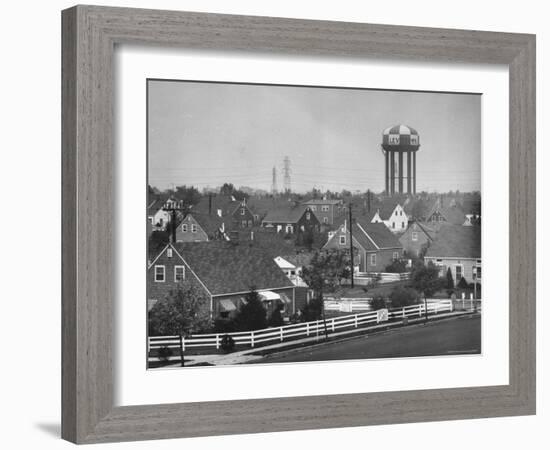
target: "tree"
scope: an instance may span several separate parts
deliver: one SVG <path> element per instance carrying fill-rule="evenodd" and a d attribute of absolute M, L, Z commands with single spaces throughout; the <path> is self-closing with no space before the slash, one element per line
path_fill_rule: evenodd
<path fill-rule="evenodd" d="M 203 332 L 210 327 L 210 313 L 208 304 L 209 300 L 204 291 L 193 285 L 180 283 L 177 287 L 168 294 L 165 299 L 156 303 L 149 313 L 149 333 L 153 335 L 175 335 L 179 336 L 180 348 L 181 366 L 184 366 L 183 338 L 191 334 Z"/>
<path fill-rule="evenodd" d="M 160 230 L 156 230 L 151 233 L 149 240 L 149 251 L 153 253 L 153 254 L 157 254 L 168 244 L 170 240 L 169 236 L 169 232 Z"/>
<path fill-rule="evenodd" d="M 241 306 L 235 319 L 236 327 L 239 331 L 251 331 L 266 328 L 267 326 L 266 311 L 259 295 L 255 288 L 251 288 L 250 292 L 247 293 L 245 297 L 245 304 Z"/>
<path fill-rule="evenodd" d="M 432 295 L 446 285 L 446 280 L 439 277 L 439 269 L 430 261 L 427 266 L 422 263 L 418 263 L 413 270 L 411 278 L 413 287 L 419 292 L 421 293 L 424 298 L 425 312 L 425 318 L 428 319 L 427 297 Z"/>
<path fill-rule="evenodd" d="M 201 199 L 201 195 L 199 191 L 193 186 L 189 186 L 183 185 L 181 186 L 177 186 L 174 195 L 175 198 L 182 201 L 185 206 L 190 207 L 196 205 Z"/>
<path fill-rule="evenodd" d="M 369 300 L 369 304 L 372 310 L 376 310 L 383 309 L 387 307 L 386 303 L 386 299 L 382 296 L 378 295 L 380 296 L 376 296 Z"/>
<path fill-rule="evenodd" d="M 325 336 L 328 340 L 328 331 L 326 325 L 326 321 L 323 297 L 324 293 L 334 291 L 335 288 L 341 284 L 342 278 L 349 277 L 351 260 L 348 252 L 337 250 L 329 250 L 331 251 L 316 252 L 311 259 L 310 264 L 302 269 L 302 278 L 314 293 L 315 298 L 321 302 L 321 314 L 323 319 L 325 331 Z"/>
<path fill-rule="evenodd" d="M 385 272 L 392 273 L 402 273 L 406 272 L 407 268 L 407 264 L 404 260 L 398 259 L 394 259 L 392 263 L 385 267 Z"/>
<path fill-rule="evenodd" d="M 273 311 L 269 320 L 269 325 L 272 327 L 279 327 L 283 325 L 284 321 L 281 312 L 281 307 L 277 306 L 274 311 Z"/>
<path fill-rule="evenodd" d="M 448 268 L 446 273 L 447 285 L 446 284 L 447 289 L 453 289 L 454 287 L 454 280 L 452 274 L 451 268 Z"/>

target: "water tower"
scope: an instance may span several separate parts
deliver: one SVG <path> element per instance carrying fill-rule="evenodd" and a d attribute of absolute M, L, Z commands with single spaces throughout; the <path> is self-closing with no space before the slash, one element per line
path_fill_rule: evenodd
<path fill-rule="evenodd" d="M 410 127 L 403 125 L 397 125 L 383 130 L 382 150 L 385 156 L 385 190 L 387 195 L 404 194 L 404 180 L 406 180 L 406 194 L 416 194 L 416 153 L 420 146 L 419 136 L 417 131 Z M 404 162 L 406 154 L 406 175 L 404 169 Z M 398 181 L 397 191 L 396 188 L 396 177 Z"/>

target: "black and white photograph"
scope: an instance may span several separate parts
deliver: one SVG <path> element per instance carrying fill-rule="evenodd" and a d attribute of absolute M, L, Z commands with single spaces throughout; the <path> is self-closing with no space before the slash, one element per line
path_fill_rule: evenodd
<path fill-rule="evenodd" d="M 147 79 L 147 299 L 147 369 L 259 364 L 272 364 L 417 357 L 457 357 L 482 354 L 481 153 L 481 93 L 408 91 L 355 88 Z"/>

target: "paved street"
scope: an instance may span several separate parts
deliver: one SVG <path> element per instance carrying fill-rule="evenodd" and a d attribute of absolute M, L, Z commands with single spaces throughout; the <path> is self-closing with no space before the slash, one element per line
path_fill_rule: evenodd
<path fill-rule="evenodd" d="M 419 325 L 396 329 L 383 333 L 324 345 L 313 348 L 306 348 L 279 355 L 275 354 L 253 362 L 256 363 L 272 363 L 316 361 L 397 357 L 449 355 L 481 353 L 481 316 L 467 317 L 430 323 L 426 325 Z"/>

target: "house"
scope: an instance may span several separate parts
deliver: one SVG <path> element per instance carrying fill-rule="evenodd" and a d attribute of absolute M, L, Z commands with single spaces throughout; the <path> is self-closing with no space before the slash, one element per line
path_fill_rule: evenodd
<path fill-rule="evenodd" d="M 322 199 L 312 199 L 302 202 L 303 205 L 308 206 L 318 219 L 321 224 L 326 225 L 333 225 L 336 217 L 345 214 L 345 206 L 342 200 L 332 200 L 324 198 Z"/>
<path fill-rule="evenodd" d="M 208 300 L 204 307 L 209 309 L 212 319 L 232 317 L 246 300 L 246 295 L 253 287 L 260 294 L 269 315 L 278 307 L 283 307 L 283 314 L 290 315 L 296 312 L 295 297 L 295 286 L 285 275 L 270 256 L 260 249 L 245 245 L 237 245 L 223 240 L 197 243 L 179 243 L 166 245 L 148 265 L 147 276 L 147 294 L 149 310 L 157 302 L 162 300 L 181 283 L 190 283 L 202 291 Z"/>
<path fill-rule="evenodd" d="M 262 226 L 268 228 L 273 228 L 278 232 L 282 232 L 291 234 L 306 231 L 320 231 L 320 223 L 310 206 L 302 205 L 291 207 L 286 207 L 270 210 L 262 221 Z"/>
<path fill-rule="evenodd" d="M 152 226 L 150 230 L 151 234 L 154 231 L 164 231 L 171 219 L 171 215 L 170 212 L 165 210 L 166 202 L 158 199 L 155 199 L 148 205 L 147 210 L 147 218 Z"/>
<path fill-rule="evenodd" d="M 291 207 L 293 204 L 293 200 L 289 198 L 274 196 L 251 196 L 246 201 L 246 206 L 249 208 L 253 215 L 255 225 L 261 225 L 262 221 L 270 210 Z"/>
<path fill-rule="evenodd" d="M 200 242 L 219 239 L 228 239 L 225 229 L 225 225 L 223 219 L 216 215 L 201 214 L 197 212 L 188 213 L 180 223 L 176 226 L 176 242 Z"/>
<path fill-rule="evenodd" d="M 466 220 L 466 216 L 461 208 L 458 204 L 447 206 L 442 206 L 440 202 L 436 201 L 431 210 L 427 216 L 427 222 L 433 226 L 437 226 L 444 222 L 448 224 L 459 225 L 463 225 Z"/>
<path fill-rule="evenodd" d="M 417 257 L 421 255 L 428 247 L 433 240 L 433 238 L 435 231 L 427 226 L 427 224 L 414 220 L 409 222 L 407 229 L 399 238 L 401 244 L 409 256 L 413 255 Z"/>
<path fill-rule="evenodd" d="M 353 248 L 357 250 L 357 255 L 354 260 L 354 268 L 360 272 L 383 272 L 387 266 L 394 261 L 403 257 L 403 247 L 395 235 L 389 231 L 385 224 L 380 222 L 372 223 L 367 220 L 355 219 L 352 229 Z M 341 250 L 348 251 L 350 247 L 349 221 L 345 221 L 344 224 L 331 234 L 328 241 L 323 248 L 329 250 Z"/>
<path fill-rule="evenodd" d="M 224 220 L 226 228 L 246 228 L 254 226 L 254 215 L 247 205 L 246 200 L 238 201 L 233 196 L 225 195 L 209 195 L 202 198 L 197 205 L 193 207 L 192 211 L 210 215 L 216 215 Z"/>
<path fill-rule="evenodd" d="M 439 267 L 441 276 L 445 276 L 448 268 L 450 268 L 456 285 L 463 276 L 467 283 L 473 283 L 475 278 L 479 283 L 481 280 L 481 226 L 471 226 L 465 227 L 461 225 L 442 224 L 432 243 L 428 249 L 424 258 L 425 262 L 432 262 Z"/>
<path fill-rule="evenodd" d="M 372 223 L 384 223 L 389 230 L 393 233 L 399 233 L 405 231 L 408 225 L 408 217 L 402 205 L 398 202 L 388 198 L 375 212 L 371 220 Z"/>

